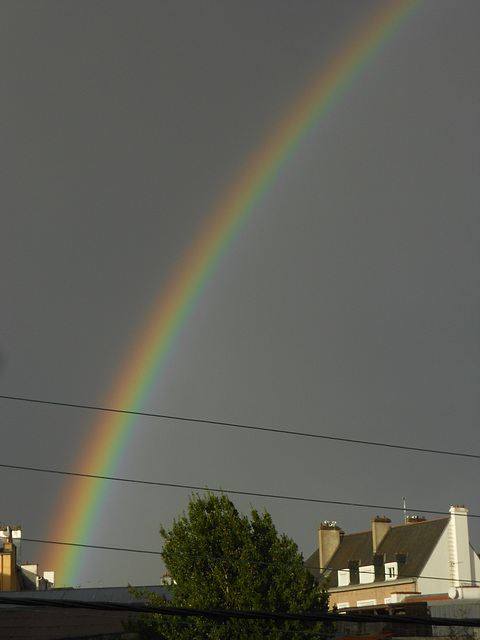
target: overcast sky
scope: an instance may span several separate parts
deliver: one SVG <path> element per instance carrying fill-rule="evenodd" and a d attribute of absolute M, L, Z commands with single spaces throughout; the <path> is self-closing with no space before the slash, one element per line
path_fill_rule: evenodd
<path fill-rule="evenodd" d="M 480 4 L 474 0 L 430 0 L 392 37 L 329 115 L 322 119 L 241 231 L 196 306 L 146 404 L 146 411 L 373 441 L 479 454 L 479 387 L 479 52 Z M 380 2 L 367 0 L 263 1 L 17 2 L 0 4 L 2 163 L 2 269 L 1 394 L 92 405 L 99 404 L 142 319 L 230 181 L 307 84 Z M 401 507 L 405 495 L 408 508 L 445 512 L 457 502 L 480 516 L 478 460 L 144 418 L 136 420 L 134 440 L 116 475 L 136 479 L 345 502 Z M 93 417 L 91 411 L 2 400 L 2 463 L 70 471 Z M 189 490 L 113 483 L 92 543 L 159 551 L 159 522 L 168 527 L 187 504 Z M 316 547 L 318 523 L 336 519 L 346 532 L 368 530 L 376 509 L 231 495 L 241 511 L 268 508 L 279 530 L 293 537 L 307 558 Z M 45 539 L 64 481 L 62 476 L 2 468 L 1 524 L 22 525 L 24 537 Z M 158 584 L 164 568 L 156 556 L 92 550 L 74 586 Z M 40 562 L 46 545 L 24 543 L 22 561 Z M 470 518 L 471 542 L 480 552 L 480 518 Z M 402 522 L 402 512 L 383 511 L 396 525 Z"/>

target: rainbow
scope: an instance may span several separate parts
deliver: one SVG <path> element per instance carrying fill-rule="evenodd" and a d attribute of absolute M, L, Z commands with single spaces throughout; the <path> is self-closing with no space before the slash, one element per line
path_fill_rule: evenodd
<path fill-rule="evenodd" d="M 165 289 L 160 292 L 140 326 L 103 402 L 104 407 L 141 410 L 152 386 L 173 347 L 178 336 L 211 275 L 215 271 L 237 233 L 252 215 L 256 205 L 294 155 L 313 127 L 338 100 L 382 47 L 419 5 L 419 0 L 388 0 L 381 5 L 344 45 L 295 102 L 282 120 L 273 129 L 235 178 L 212 212 L 170 279 Z M 48 540 L 78 544 L 87 544 L 106 496 L 107 483 L 96 479 L 74 478 L 67 487 L 56 509 Z M 90 427 L 76 465 L 76 472 L 94 475 L 113 475 L 129 441 L 135 417 L 116 413 L 102 413 Z M 56 570 L 56 584 L 74 584 L 85 551 L 76 546 L 48 545 L 41 565 Z"/>

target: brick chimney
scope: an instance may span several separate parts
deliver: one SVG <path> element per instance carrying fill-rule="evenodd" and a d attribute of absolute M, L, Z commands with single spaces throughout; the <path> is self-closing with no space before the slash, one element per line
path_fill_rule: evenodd
<path fill-rule="evenodd" d="M 386 535 L 390 529 L 391 525 L 391 520 L 383 516 L 377 516 L 371 520 L 372 528 L 372 535 L 373 553 L 375 554 L 381 543 Z"/>
<path fill-rule="evenodd" d="M 341 537 L 345 533 L 337 526 L 336 522 L 330 522 L 326 521 L 318 527 L 319 542 L 319 563 L 321 572 L 325 571 L 328 567 L 328 564 L 341 543 Z"/>

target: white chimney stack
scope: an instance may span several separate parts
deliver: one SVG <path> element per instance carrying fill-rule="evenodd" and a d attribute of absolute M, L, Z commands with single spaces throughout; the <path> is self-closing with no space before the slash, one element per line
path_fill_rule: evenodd
<path fill-rule="evenodd" d="M 449 539 L 449 552 L 451 568 L 451 574 L 454 587 L 467 586 L 472 585 L 472 575 L 468 526 L 468 510 L 463 506 L 454 505 L 449 509 L 450 517 L 448 537 Z"/>

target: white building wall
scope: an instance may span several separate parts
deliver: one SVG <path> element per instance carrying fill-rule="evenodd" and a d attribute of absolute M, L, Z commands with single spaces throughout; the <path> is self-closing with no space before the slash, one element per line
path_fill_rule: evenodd
<path fill-rule="evenodd" d="M 480 580 L 480 558 L 470 545 L 470 556 L 471 572 L 472 584 L 474 585 L 479 584 Z"/>
<path fill-rule="evenodd" d="M 43 575 L 44 580 L 48 582 L 50 586 L 47 588 L 53 588 L 55 585 L 55 572 L 53 571 L 45 571 L 44 570 Z"/>
<path fill-rule="evenodd" d="M 432 594 L 447 593 L 451 584 L 449 546 L 449 533 L 447 525 L 431 555 L 427 561 L 421 574 L 417 581 L 417 590 L 422 594 Z"/>
<path fill-rule="evenodd" d="M 417 582 L 418 590 L 421 594 L 447 593 L 450 587 L 473 586 L 480 577 L 480 559 L 470 545 L 469 541 L 467 509 L 463 507 L 450 507 L 450 520 L 439 541 L 427 562 Z"/>
<path fill-rule="evenodd" d="M 446 617 L 473 618 L 480 618 L 480 601 L 472 599 L 461 600 L 433 601 L 428 603 L 431 616 L 439 618 Z M 471 640 L 480 638 L 480 628 L 466 627 L 449 627 L 433 626 L 433 635 L 437 637 L 444 637 Z"/>

